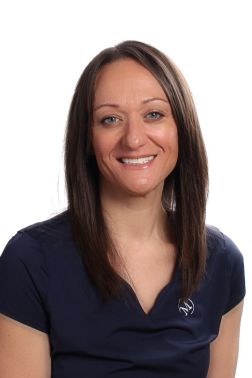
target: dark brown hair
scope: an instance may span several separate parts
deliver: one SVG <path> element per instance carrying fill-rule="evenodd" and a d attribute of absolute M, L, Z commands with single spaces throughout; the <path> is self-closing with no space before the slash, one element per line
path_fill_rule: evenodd
<path fill-rule="evenodd" d="M 121 295 L 121 285 L 123 281 L 109 262 L 108 253 L 112 256 L 117 253 L 105 222 L 101 208 L 99 189 L 99 173 L 95 158 L 91 152 L 91 134 L 93 111 L 93 102 L 96 79 L 97 75 L 103 66 L 120 59 L 133 59 L 149 70 L 161 85 L 169 100 L 178 131 L 179 155 L 177 165 L 171 174 L 166 178 L 162 197 L 163 205 L 168 212 L 172 214 L 174 233 L 178 251 L 177 261 L 181 272 L 182 281 L 181 290 L 181 298 L 187 298 L 199 285 L 204 275 L 206 260 L 205 212 L 208 189 L 208 174 L 206 153 L 195 108 L 190 91 L 181 73 L 172 61 L 160 51 L 153 47 L 144 43 L 135 41 L 125 41 L 114 47 L 103 50 L 86 67 L 79 80 L 73 97 L 69 113 L 65 145 L 65 166 L 68 201 L 68 210 L 75 240 L 80 251 L 83 262 L 91 279 L 97 288 L 104 300 Z"/>

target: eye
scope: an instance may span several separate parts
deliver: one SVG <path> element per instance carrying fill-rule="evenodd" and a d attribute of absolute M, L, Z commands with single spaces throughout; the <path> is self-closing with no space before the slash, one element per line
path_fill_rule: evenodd
<path fill-rule="evenodd" d="M 146 116 L 146 118 L 152 120 L 152 119 L 155 120 L 160 119 L 164 116 L 161 112 L 157 111 L 153 111 L 149 113 Z"/>
<path fill-rule="evenodd" d="M 101 123 L 105 125 L 112 125 L 118 122 L 120 120 L 115 116 L 109 116 L 102 118 Z"/>

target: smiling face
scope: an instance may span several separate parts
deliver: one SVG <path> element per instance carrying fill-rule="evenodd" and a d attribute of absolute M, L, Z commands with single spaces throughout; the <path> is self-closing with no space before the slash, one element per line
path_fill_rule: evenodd
<path fill-rule="evenodd" d="M 124 59 L 105 65 L 98 75 L 95 90 L 93 117 L 92 141 L 93 149 L 101 176 L 101 188 L 103 192 L 107 190 L 111 194 L 115 193 L 128 194 L 136 196 L 142 196 L 156 190 L 162 192 L 164 181 L 174 168 L 178 157 L 178 145 L 177 128 L 173 118 L 169 102 L 161 86 L 152 74 L 140 64 L 131 59 Z"/>

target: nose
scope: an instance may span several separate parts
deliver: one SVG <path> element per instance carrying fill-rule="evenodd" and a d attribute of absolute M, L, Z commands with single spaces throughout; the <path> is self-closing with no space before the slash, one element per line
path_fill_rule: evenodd
<path fill-rule="evenodd" d="M 147 137 L 146 133 L 145 126 L 140 118 L 133 116 L 128 118 L 128 120 L 125 126 L 122 140 L 124 146 L 130 149 L 137 149 L 140 147 L 144 146 L 148 138 Z"/>

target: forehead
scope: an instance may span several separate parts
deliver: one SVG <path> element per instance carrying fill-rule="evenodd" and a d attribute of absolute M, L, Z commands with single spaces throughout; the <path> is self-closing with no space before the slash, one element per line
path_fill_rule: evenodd
<path fill-rule="evenodd" d="M 161 97 L 165 99 L 167 98 L 161 86 L 152 73 L 140 64 L 132 59 L 122 59 L 105 65 L 98 74 L 97 76 L 94 95 L 94 101 L 95 103 L 106 100 L 112 100 L 125 97 L 125 96 L 133 98 L 137 96 L 146 97 L 152 96 L 153 97 Z"/>

